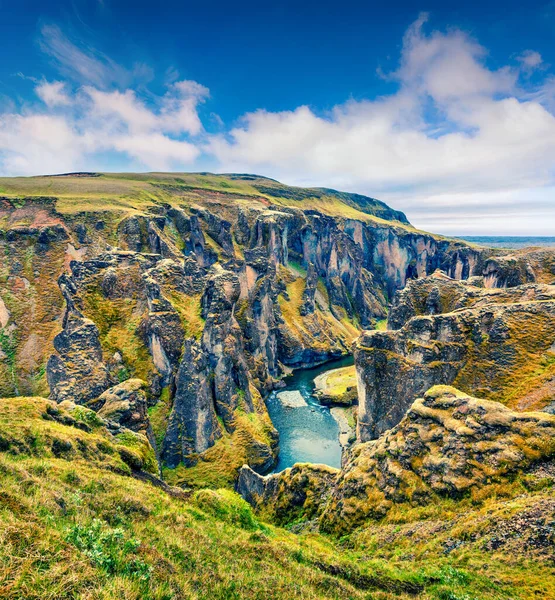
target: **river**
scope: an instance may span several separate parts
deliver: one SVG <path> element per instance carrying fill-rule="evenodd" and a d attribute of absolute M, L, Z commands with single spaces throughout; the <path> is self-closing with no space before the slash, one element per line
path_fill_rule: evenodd
<path fill-rule="evenodd" d="M 339 468 L 341 464 L 341 447 L 339 441 L 339 426 L 332 416 L 328 407 L 322 406 L 314 395 L 314 378 L 327 370 L 353 365 L 353 356 L 348 356 L 341 359 L 330 361 L 317 367 L 297 370 L 285 380 L 286 387 L 270 394 L 267 400 L 267 405 L 270 416 L 280 436 L 280 452 L 274 472 L 278 472 L 299 462 L 319 463 Z"/>

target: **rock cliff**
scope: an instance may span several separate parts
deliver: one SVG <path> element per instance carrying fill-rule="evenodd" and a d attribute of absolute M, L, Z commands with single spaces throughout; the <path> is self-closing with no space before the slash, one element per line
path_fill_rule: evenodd
<path fill-rule="evenodd" d="M 414 399 L 435 384 L 452 384 L 465 391 L 489 399 L 502 401 L 515 408 L 541 408 L 553 401 L 550 383 L 555 375 L 555 287 L 542 284 L 528 284 L 512 288 L 484 289 L 484 278 L 475 278 L 465 282 L 455 281 L 439 273 L 430 277 L 410 282 L 393 303 L 388 323 L 392 330 L 364 332 L 357 341 L 355 351 L 359 397 L 358 436 L 361 441 L 374 439 L 401 420 Z"/>
<path fill-rule="evenodd" d="M 327 190 L 303 190 L 254 176 L 172 175 L 167 174 L 85 176 L 1 181 L 5 196 L 0 199 L 0 245 L 7 259 L 0 268 L 0 390 L 3 395 L 48 394 L 58 402 L 91 403 L 129 379 L 142 380 L 148 410 L 140 412 L 163 466 L 203 467 L 205 460 L 227 465 L 229 473 L 246 461 L 259 471 L 267 469 L 276 457 L 277 439 L 262 397 L 278 384 L 286 369 L 315 364 L 350 351 L 353 338 L 386 316 L 389 299 L 409 281 L 441 269 L 457 280 L 486 275 L 487 285 L 505 285 L 533 275 L 535 263 L 551 268 L 541 256 L 530 267 L 520 256 L 508 265 L 503 253 L 416 231 L 403 215 L 374 199 Z M 37 190 L 48 187 L 51 196 L 43 197 Z"/>
<path fill-rule="evenodd" d="M 345 534 L 374 520 L 380 520 L 400 505 L 423 506 L 446 499 L 459 499 L 470 496 L 481 501 L 498 493 L 501 485 L 536 472 L 542 477 L 542 464 L 549 473 L 555 453 L 555 417 L 541 412 L 514 412 L 500 403 L 476 399 L 450 386 L 435 386 L 415 400 L 400 423 L 376 440 L 357 444 L 350 451 L 346 465 L 339 471 L 320 465 L 297 465 L 278 474 L 262 477 L 245 465 L 240 472 L 237 489 L 258 512 L 282 524 L 303 521 L 335 534 Z"/>

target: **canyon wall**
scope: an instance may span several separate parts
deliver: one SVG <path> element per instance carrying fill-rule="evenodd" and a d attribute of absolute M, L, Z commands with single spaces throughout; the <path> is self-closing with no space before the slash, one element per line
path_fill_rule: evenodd
<path fill-rule="evenodd" d="M 338 197 L 316 210 L 307 199 L 291 202 L 281 187 L 271 199 L 203 189 L 183 192 L 178 183 L 163 186 L 166 202 L 129 198 L 123 211 L 120 200 L 105 200 L 91 211 L 72 206 L 60 211 L 60 200 L 53 197 L 5 197 L 0 202 L 1 244 L 6 260 L 0 268 L 1 328 L 0 388 L 3 396 L 38 394 L 86 405 L 130 378 L 143 381 L 148 399 L 147 418 L 157 454 L 165 467 L 194 466 L 205 461 L 230 462 L 230 472 L 243 460 L 262 472 L 274 462 L 278 440 L 262 399 L 289 369 L 316 364 L 348 352 L 359 332 L 386 317 L 389 300 L 412 279 L 426 276 L 439 268 L 456 279 L 486 274 L 489 286 L 501 283 L 502 269 L 488 266 L 500 253 L 417 231 L 394 211 L 388 212 L 381 203 L 349 196 L 344 202 Z"/>

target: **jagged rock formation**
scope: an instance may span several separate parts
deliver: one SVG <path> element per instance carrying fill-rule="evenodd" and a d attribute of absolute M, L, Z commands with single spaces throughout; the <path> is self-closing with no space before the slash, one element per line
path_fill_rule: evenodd
<path fill-rule="evenodd" d="M 287 524 L 299 519 L 304 521 L 316 519 L 320 516 L 339 474 L 339 470 L 323 465 L 301 464 L 296 465 L 280 473 L 265 476 L 261 476 L 246 465 L 240 469 L 235 490 L 259 512 L 279 524 Z"/>
<path fill-rule="evenodd" d="M 548 382 L 554 376 L 553 365 L 555 334 L 555 287 L 537 284 L 505 289 L 486 289 L 476 286 L 484 281 L 457 282 L 439 274 L 428 278 L 412 282 L 398 296 L 391 310 L 389 324 L 399 330 L 366 332 L 358 339 L 355 351 L 359 395 L 358 436 L 361 441 L 374 439 L 401 420 L 413 399 L 435 384 L 452 384 L 469 393 L 473 393 L 489 399 L 502 400 L 513 407 L 535 390 L 538 395 L 533 406 L 540 408 L 551 401 Z"/>
<path fill-rule="evenodd" d="M 486 498 L 488 486 L 495 495 L 496 484 L 510 481 L 517 473 L 524 474 L 549 466 L 555 454 L 555 417 L 544 413 L 529 412 L 523 413 L 514 412 L 497 402 L 479 400 L 449 386 L 436 386 L 414 402 L 400 423 L 377 440 L 356 444 L 350 451 L 346 465 L 339 472 L 320 465 L 297 465 L 278 474 L 264 477 L 243 466 L 236 489 L 258 512 L 283 524 L 301 520 L 308 521 L 316 519 L 323 530 L 337 534 L 348 533 L 372 519 L 382 519 L 394 506 L 399 504 L 424 505 L 442 497 L 455 498 L 483 491 Z"/>
<path fill-rule="evenodd" d="M 448 386 L 436 386 L 414 402 L 401 422 L 377 440 L 356 445 L 338 479 L 321 520 L 323 529 L 337 533 L 348 531 L 370 518 L 381 518 L 395 503 L 408 502 L 423 504 L 432 501 L 434 495 L 456 498 L 496 482 L 502 481 L 517 472 L 525 473 L 534 465 L 548 461 L 555 455 L 555 417 L 542 413 L 517 413 L 496 402 L 479 400 Z"/>
<path fill-rule="evenodd" d="M 277 440 L 262 398 L 279 380 L 287 368 L 311 365 L 348 352 L 361 328 L 370 327 L 386 315 L 388 300 L 411 279 L 424 276 L 440 268 L 453 277 L 463 279 L 487 272 L 488 285 L 504 285 L 529 272 L 518 257 L 515 275 L 498 260 L 495 269 L 489 261 L 506 254 L 423 233 L 411 228 L 404 215 L 373 199 L 326 190 L 302 190 L 253 176 L 167 175 L 162 174 L 131 177 L 97 175 L 47 179 L 54 198 L 32 197 L 32 182 L 26 182 L 26 196 L 18 192 L 20 181 L 2 180 L 10 196 L 0 199 L 1 245 L 7 258 L 0 270 L 0 391 L 6 396 L 24 393 L 49 394 L 56 400 L 87 404 L 129 378 L 144 380 L 153 441 L 166 466 L 193 465 L 215 448 L 211 460 L 220 460 L 224 448 L 232 447 L 237 461 L 246 460 L 256 469 L 265 470 L 275 458 Z M 551 268 L 542 257 L 528 260 L 531 270 Z"/>

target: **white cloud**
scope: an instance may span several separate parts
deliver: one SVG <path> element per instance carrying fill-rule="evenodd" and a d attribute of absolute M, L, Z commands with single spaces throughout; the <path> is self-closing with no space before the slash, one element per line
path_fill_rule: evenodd
<path fill-rule="evenodd" d="M 131 162 L 142 168 L 160 170 L 183 169 L 191 166 L 200 153 L 194 138 L 203 131 L 196 107 L 209 95 L 208 89 L 192 80 L 172 84 L 164 96 L 150 97 L 148 105 L 134 90 L 116 91 L 105 91 L 89 85 L 70 92 L 63 82 L 42 82 L 34 90 L 47 108 L 28 106 L 19 113 L 7 111 L 0 115 L 0 172 L 10 175 L 30 174 L 94 169 L 93 158 L 101 152 L 115 152 L 125 154 Z"/>
<path fill-rule="evenodd" d="M 32 174 L 71 170 L 76 167 L 78 158 L 82 155 L 83 147 L 82 140 L 62 116 L 34 114 L 30 115 L 5 114 L 0 116 L 0 163 L 2 172 L 8 174 Z"/>
<path fill-rule="evenodd" d="M 64 82 L 57 81 L 55 82 L 43 82 L 36 87 L 35 91 L 40 98 L 46 105 L 50 107 L 67 105 L 70 104 L 70 100 L 65 91 L 65 86 Z"/>
<path fill-rule="evenodd" d="M 412 215 L 432 214 L 449 197 L 457 197 L 457 208 L 462 212 L 468 199 L 479 197 L 499 208 L 502 204 L 496 194 L 513 189 L 534 189 L 555 183 L 555 117 L 552 111 L 553 87 L 548 78 L 539 90 L 523 90 L 520 68 L 507 66 L 493 71 L 487 67 L 487 51 L 464 32 L 457 30 L 425 34 L 423 28 L 426 18 L 424 14 L 409 29 L 404 38 L 399 69 L 386 77 L 400 84 L 397 93 L 374 100 L 349 101 L 322 115 L 306 106 L 278 113 L 259 111 L 245 115 L 237 127 L 210 140 L 208 148 L 218 157 L 226 171 L 259 172 L 293 183 L 343 188 L 380 197 Z M 526 212 L 526 195 L 522 195 L 520 210 Z M 528 56 L 528 62 L 538 64 L 538 57 Z"/>
<path fill-rule="evenodd" d="M 190 164 L 199 156 L 200 152 L 196 146 L 187 142 L 174 140 L 160 134 L 153 133 L 128 136 L 117 137 L 113 139 L 113 146 L 115 150 L 125 152 L 130 156 L 140 161 L 141 163 L 148 164 L 150 169 L 162 171 L 171 169 L 173 164 Z"/>
<path fill-rule="evenodd" d="M 523 66 L 526 70 L 533 70 L 539 67 L 543 62 L 542 56 L 539 52 L 530 50 L 526 50 L 519 55 L 517 59 Z"/>

